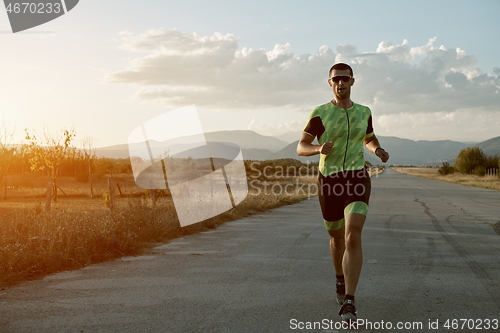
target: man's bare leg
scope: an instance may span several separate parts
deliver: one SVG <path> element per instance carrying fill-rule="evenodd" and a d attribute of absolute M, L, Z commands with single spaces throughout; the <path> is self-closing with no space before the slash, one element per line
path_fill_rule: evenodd
<path fill-rule="evenodd" d="M 344 274 L 343 269 L 343 265 L 342 263 L 344 255 L 345 249 L 345 226 L 337 230 L 328 230 L 328 234 L 330 235 L 330 250 L 333 263 L 335 269 L 336 275 L 340 276 Z"/>
<path fill-rule="evenodd" d="M 346 216 L 345 235 L 345 251 L 342 263 L 342 266 L 345 277 L 346 295 L 354 296 L 358 283 L 361 271 L 363 258 L 361 237 L 362 229 L 366 219 L 366 215 L 355 213 L 353 213 Z"/>
<path fill-rule="evenodd" d="M 343 270 L 342 263 L 345 251 L 345 225 L 343 227 L 337 230 L 328 230 L 330 237 L 330 250 L 333 263 L 335 269 L 336 277 L 336 295 L 337 303 L 342 305 L 344 301 L 345 295 L 345 283 Z"/>

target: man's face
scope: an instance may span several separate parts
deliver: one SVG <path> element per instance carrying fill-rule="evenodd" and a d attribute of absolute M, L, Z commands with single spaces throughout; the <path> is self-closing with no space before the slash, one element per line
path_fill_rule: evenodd
<path fill-rule="evenodd" d="M 348 82 L 344 82 L 344 80 L 339 80 L 338 82 L 334 82 L 331 78 L 327 81 L 332 88 L 335 96 L 339 99 L 346 99 L 350 98 L 351 88 L 351 87 L 354 83 L 354 78 L 349 79 Z M 348 70 L 336 70 L 334 69 L 331 74 L 331 77 L 342 76 L 350 76 L 350 71 Z"/>

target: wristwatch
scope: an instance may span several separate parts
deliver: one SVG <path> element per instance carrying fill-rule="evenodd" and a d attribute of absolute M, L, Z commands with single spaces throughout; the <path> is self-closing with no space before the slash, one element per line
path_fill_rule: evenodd
<path fill-rule="evenodd" d="M 375 153 L 375 155 L 379 156 L 378 155 L 378 153 L 377 153 L 379 149 L 384 151 L 385 153 L 385 150 L 383 148 L 380 147 L 376 148 Z"/>

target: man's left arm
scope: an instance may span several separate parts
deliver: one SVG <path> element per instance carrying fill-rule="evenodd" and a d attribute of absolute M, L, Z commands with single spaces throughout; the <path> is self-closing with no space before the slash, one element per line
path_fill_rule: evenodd
<path fill-rule="evenodd" d="M 386 163 L 389 158 L 389 154 L 381 147 L 379 142 L 375 134 L 374 134 L 364 140 L 365 145 L 370 152 L 371 152 L 380 158 L 383 163 Z"/>

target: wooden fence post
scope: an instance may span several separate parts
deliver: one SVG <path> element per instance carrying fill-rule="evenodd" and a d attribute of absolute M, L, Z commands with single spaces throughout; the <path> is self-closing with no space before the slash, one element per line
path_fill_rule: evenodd
<path fill-rule="evenodd" d="M 151 198 L 152 200 L 152 204 L 153 208 L 156 208 L 156 204 L 157 200 L 156 191 L 155 189 L 150 189 Z"/>
<path fill-rule="evenodd" d="M 152 201 L 152 205 L 154 209 L 156 206 L 156 190 L 154 188 L 153 183 L 150 179 L 149 181 L 149 189 L 150 197 Z"/>
<path fill-rule="evenodd" d="M 110 199 L 109 205 L 110 203 L 110 209 L 112 210 L 114 209 L 115 201 L 115 194 L 114 181 L 112 177 L 110 175 L 108 178 L 108 179 L 109 201 Z"/>
<path fill-rule="evenodd" d="M 119 183 L 116 183 L 116 185 L 120 194 L 120 197 L 123 197 L 123 194 L 120 187 Z"/>
<path fill-rule="evenodd" d="M 89 170 L 89 174 L 90 190 L 90 194 L 91 192 L 90 198 L 93 198 L 94 197 L 93 188 L 92 171 L 90 160 L 89 161 L 89 165 L 88 163 Z"/>
<path fill-rule="evenodd" d="M 45 209 L 48 211 L 52 210 L 51 209 L 51 204 L 52 194 L 53 186 L 52 182 L 48 182 L 47 188 L 46 199 Z"/>

